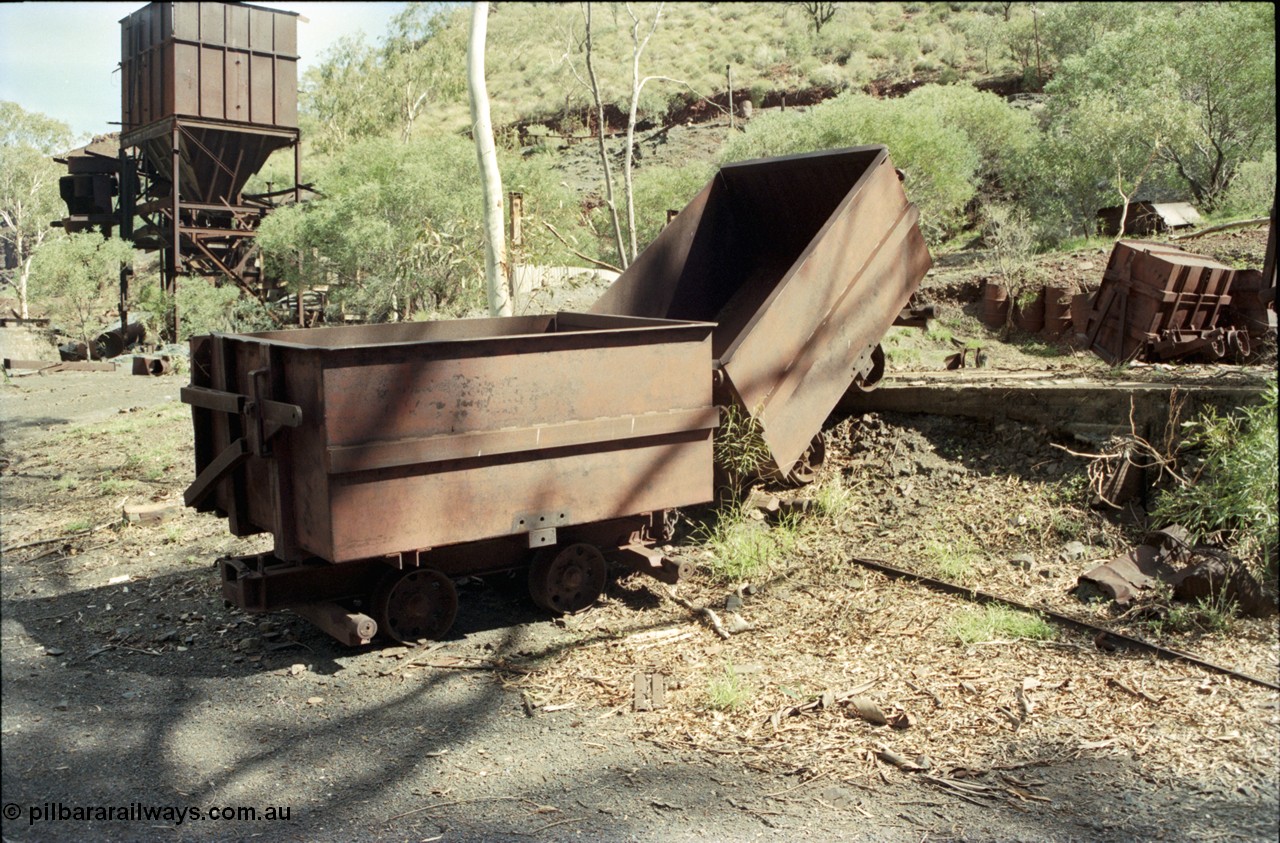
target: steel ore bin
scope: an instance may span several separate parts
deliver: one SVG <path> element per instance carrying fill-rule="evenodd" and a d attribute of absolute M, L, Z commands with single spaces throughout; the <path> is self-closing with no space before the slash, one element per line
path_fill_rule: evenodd
<path fill-rule="evenodd" d="M 801 461 L 824 420 L 850 386 L 871 378 L 884 357 L 877 347 L 932 264 L 918 225 L 918 210 L 907 200 L 885 146 L 868 146 L 725 165 L 591 308 L 596 313 L 717 322 L 712 349 L 716 362 L 717 400 L 740 407 L 759 422 L 777 473 L 787 475 Z"/>
<path fill-rule="evenodd" d="M 270 530 L 281 559 L 313 555 L 336 563 L 698 503 L 710 499 L 711 432 L 717 422 L 708 379 L 711 325 L 562 313 L 548 316 L 315 329 L 204 337 L 194 343 L 192 382 L 182 399 L 196 406 L 197 472 L 203 476 L 228 448 L 239 464 L 215 478 L 211 500 L 238 535 Z M 244 411 L 219 413 L 224 396 L 243 397 Z"/>
<path fill-rule="evenodd" d="M 276 545 L 269 557 L 223 561 L 224 595 L 246 609 L 268 610 L 377 593 L 379 576 L 394 568 L 429 579 L 413 588 L 453 591 L 447 577 L 517 567 L 539 545 L 562 550 L 551 573 L 532 586 L 535 599 L 553 609 L 574 610 L 596 598 L 578 580 L 604 576 L 599 550 L 658 539 L 647 528 L 649 514 L 712 499 L 712 433 L 719 421 L 710 383 L 711 324 L 588 314 L 550 315 L 201 336 L 192 340 L 192 382 L 181 394 L 194 411 L 197 479 L 186 492 L 187 504 L 225 516 L 234 535 L 272 532 Z M 380 628 L 397 622 L 394 593 L 381 609 Z"/>

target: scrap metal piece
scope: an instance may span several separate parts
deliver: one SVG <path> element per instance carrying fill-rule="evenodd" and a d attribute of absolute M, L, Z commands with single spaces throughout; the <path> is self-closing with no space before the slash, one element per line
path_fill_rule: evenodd
<path fill-rule="evenodd" d="M 378 632 L 378 623 L 367 614 L 351 611 L 335 603 L 329 602 L 322 602 L 295 607 L 292 611 L 304 618 L 346 646 L 360 646 L 370 643 Z"/>
<path fill-rule="evenodd" d="M 1133 601 L 1156 589 L 1161 581 L 1167 582 L 1176 573 L 1166 560 L 1166 554 L 1159 547 L 1143 544 L 1114 559 L 1083 574 L 1079 578 L 1075 593 L 1082 598 L 1095 595 L 1106 597 L 1122 607 L 1130 605 Z"/>
<path fill-rule="evenodd" d="M 633 686 L 633 711 L 649 711 L 665 707 L 665 694 L 668 677 L 662 673 L 638 673 L 634 675 Z"/>
<path fill-rule="evenodd" d="M 669 557 L 659 550 L 640 544 L 629 544 L 610 554 L 610 558 L 628 567 L 637 572 L 654 578 L 662 582 L 675 585 L 688 575 L 691 566 L 687 560 Z"/>
<path fill-rule="evenodd" d="M 170 355 L 152 356 L 135 355 L 132 361 L 132 374 L 142 376 L 158 376 L 170 373 L 173 369 Z"/>

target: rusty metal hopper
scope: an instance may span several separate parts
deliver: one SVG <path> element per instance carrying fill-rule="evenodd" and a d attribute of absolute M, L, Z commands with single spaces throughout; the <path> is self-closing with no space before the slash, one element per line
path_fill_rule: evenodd
<path fill-rule="evenodd" d="M 716 322 L 712 343 L 718 402 L 736 404 L 759 421 L 778 473 L 790 472 L 847 388 L 872 368 L 872 353 L 932 263 L 918 226 L 918 210 L 907 200 L 886 148 L 879 145 L 730 164 L 722 169 L 591 308 L 595 313 Z"/>
<path fill-rule="evenodd" d="M 186 504 L 225 514 L 235 535 L 271 531 L 279 558 L 345 562 L 594 523 L 711 499 L 711 432 L 718 420 L 706 374 L 710 363 L 710 324 L 561 313 L 554 315 L 357 326 L 195 337 L 192 341 L 192 385 L 181 390 L 183 401 L 193 406 L 198 479 L 186 492 Z"/>

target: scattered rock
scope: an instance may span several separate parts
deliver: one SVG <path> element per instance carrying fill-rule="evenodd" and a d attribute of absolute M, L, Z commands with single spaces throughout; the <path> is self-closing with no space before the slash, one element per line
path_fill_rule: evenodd
<path fill-rule="evenodd" d="M 295 663 L 289 667 L 289 674 L 292 676 L 299 676 L 303 674 L 308 670 L 305 664 Z"/>
<path fill-rule="evenodd" d="M 68 701 L 64 700 L 59 700 L 53 707 L 55 711 L 66 711 L 69 709 L 69 705 Z"/>
<path fill-rule="evenodd" d="M 1066 544 L 1058 556 L 1067 562 L 1073 562 L 1087 555 L 1089 551 L 1086 545 L 1078 541 L 1071 541 Z"/>
<path fill-rule="evenodd" d="M 46 647 L 44 651 L 46 655 L 53 656 L 55 657 L 64 655 L 66 652 L 65 650 L 57 647 Z"/>
<path fill-rule="evenodd" d="M 1034 566 L 1035 560 L 1031 554 L 1023 553 L 1015 555 L 1009 559 L 1009 564 L 1016 568 L 1030 572 Z"/>
<path fill-rule="evenodd" d="M 128 504 L 123 507 L 123 513 L 127 521 L 131 523 L 159 523 L 177 514 L 181 511 L 180 505 L 173 503 L 150 503 L 148 504 Z"/>

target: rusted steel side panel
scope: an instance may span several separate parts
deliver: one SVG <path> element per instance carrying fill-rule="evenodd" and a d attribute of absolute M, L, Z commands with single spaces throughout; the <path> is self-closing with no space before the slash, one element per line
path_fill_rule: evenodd
<path fill-rule="evenodd" d="M 241 532 L 272 531 L 277 558 L 297 560 L 312 555 L 339 562 L 590 523 L 706 501 L 712 497 L 711 432 L 719 420 L 711 399 L 711 325 L 559 313 L 555 316 L 272 332 L 200 339 L 200 348 L 221 349 L 192 383 L 243 395 L 247 406 L 262 408 L 264 400 L 300 408 L 301 423 L 263 436 L 251 415 L 215 412 L 212 427 L 202 410 L 196 436 L 218 440 L 198 443 L 197 474 L 237 437 L 245 437 L 254 453 L 218 482 L 215 501 Z"/>
<path fill-rule="evenodd" d="M 444 349 L 382 350 L 375 361 L 365 365 L 342 359 L 327 360 L 324 385 L 328 445 L 340 446 L 553 424 L 563 422 L 638 415 L 658 409 L 702 407 L 707 404 L 700 393 L 709 393 L 709 366 L 690 370 L 684 350 L 674 343 L 649 347 L 564 349 L 542 352 L 522 350 L 487 357 L 485 349 L 476 349 L 476 356 L 436 356 Z"/>
<path fill-rule="evenodd" d="M 727 165 L 593 305 L 592 312 L 717 321 L 712 352 L 723 369 L 727 397 L 761 420 L 776 470 L 786 473 L 855 377 L 870 367 L 870 354 L 932 264 L 909 204 L 884 146 L 870 146 Z"/>
<path fill-rule="evenodd" d="M 815 330 L 759 413 L 764 438 L 774 456 L 777 470 L 785 474 L 800 457 L 823 422 L 839 402 L 862 361 L 867 360 L 930 266 L 930 257 L 916 222 L 919 214 L 913 206 L 906 207 L 901 218 L 831 312 Z M 770 328 L 764 324 L 754 335 L 766 337 Z M 820 264 L 814 264 L 811 271 L 825 271 Z"/>
<path fill-rule="evenodd" d="M 441 465 L 439 471 L 421 474 L 390 470 L 364 475 L 335 476 L 330 493 L 334 532 L 328 547 L 315 547 L 314 552 L 339 562 L 389 553 L 399 549 L 455 544 L 480 538 L 529 532 L 536 518 L 545 517 L 555 527 L 605 520 L 633 513 L 705 502 L 711 497 L 711 432 L 710 428 L 652 442 L 648 439 L 618 444 L 612 449 L 563 454 L 541 451 L 536 458 L 502 456 Z"/>

